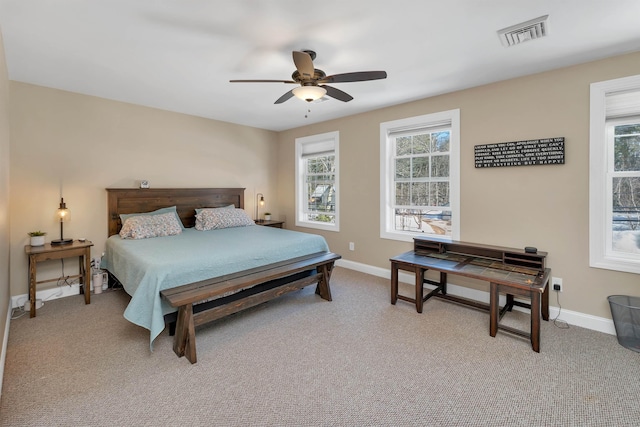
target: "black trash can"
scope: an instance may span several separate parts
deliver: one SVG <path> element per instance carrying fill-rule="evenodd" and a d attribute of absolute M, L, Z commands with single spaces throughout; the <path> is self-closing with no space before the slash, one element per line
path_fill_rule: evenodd
<path fill-rule="evenodd" d="M 617 337 L 619 344 L 633 351 L 640 352 L 640 297 L 621 295 L 613 295 L 608 297 L 609 302 Z"/>

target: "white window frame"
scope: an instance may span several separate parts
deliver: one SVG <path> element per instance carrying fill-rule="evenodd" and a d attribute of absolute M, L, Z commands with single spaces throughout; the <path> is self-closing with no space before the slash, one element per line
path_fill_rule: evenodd
<path fill-rule="evenodd" d="M 395 230 L 394 224 L 395 218 L 393 206 L 394 184 L 394 154 L 393 139 L 389 137 L 390 134 L 414 129 L 434 127 L 449 123 L 451 129 L 449 158 L 450 176 L 449 180 L 450 188 L 450 205 L 452 216 L 452 224 L 451 237 L 428 234 L 431 237 L 445 241 L 460 240 L 460 109 L 454 109 L 446 111 L 386 122 L 380 124 L 380 238 L 412 242 L 414 237 L 426 235 L 424 233 Z"/>
<path fill-rule="evenodd" d="M 339 185 L 339 131 L 334 131 L 300 138 L 296 138 L 295 147 L 295 170 L 296 178 L 295 183 L 296 205 L 296 213 L 295 224 L 299 227 L 304 227 L 337 232 L 340 230 L 339 225 L 340 216 L 339 211 L 340 204 L 339 200 L 340 196 Z M 307 219 L 306 208 L 307 201 L 304 196 L 305 188 L 305 174 L 304 159 L 305 147 L 309 147 L 315 145 L 326 147 L 332 147 L 335 157 L 334 193 L 335 195 L 335 218 L 334 223 L 326 223 Z M 323 152 L 327 149 L 323 147 Z"/>
<path fill-rule="evenodd" d="M 640 255 L 625 254 L 611 250 L 612 233 L 611 224 L 612 213 L 611 202 L 612 193 L 610 169 L 613 146 L 608 145 L 607 134 L 607 95 L 640 90 L 640 75 L 590 84 L 590 141 L 589 212 L 589 261 L 591 267 L 634 273 L 640 273 Z M 610 106 L 609 115 L 616 115 L 616 111 L 612 112 Z M 622 110 L 628 107 L 621 105 Z"/>

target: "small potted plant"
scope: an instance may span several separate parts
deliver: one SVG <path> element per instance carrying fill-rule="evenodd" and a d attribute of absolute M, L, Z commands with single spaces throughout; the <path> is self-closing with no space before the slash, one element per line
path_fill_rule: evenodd
<path fill-rule="evenodd" d="M 45 242 L 45 238 L 46 232 L 40 231 L 33 231 L 28 233 L 30 237 L 30 245 L 33 246 L 43 246 Z"/>
<path fill-rule="evenodd" d="M 267 211 L 264 215 L 264 220 L 267 221 L 271 220 L 271 214 L 268 212 Z"/>

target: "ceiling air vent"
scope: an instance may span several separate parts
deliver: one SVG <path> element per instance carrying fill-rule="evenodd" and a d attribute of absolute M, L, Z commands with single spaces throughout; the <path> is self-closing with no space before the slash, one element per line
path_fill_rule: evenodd
<path fill-rule="evenodd" d="M 549 30 L 548 14 L 513 26 L 511 26 L 498 31 L 499 37 L 504 47 L 508 47 L 539 38 L 544 37 L 548 34 Z"/>

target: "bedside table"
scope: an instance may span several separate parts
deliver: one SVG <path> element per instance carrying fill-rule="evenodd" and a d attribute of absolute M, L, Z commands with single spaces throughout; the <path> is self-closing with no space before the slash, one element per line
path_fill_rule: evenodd
<path fill-rule="evenodd" d="M 29 269 L 28 274 L 29 280 L 30 318 L 36 317 L 36 285 L 42 283 L 57 281 L 59 278 L 40 281 L 36 281 L 37 267 L 37 263 L 41 261 L 61 259 L 65 258 L 78 257 L 79 263 L 79 275 L 69 276 L 69 278 L 80 278 L 80 285 L 84 285 L 85 304 L 90 304 L 90 292 L 89 288 L 90 280 L 90 249 L 93 243 L 87 240 L 83 242 L 75 240 L 72 243 L 60 245 L 52 245 L 48 243 L 42 246 L 37 246 L 25 245 L 25 251 L 29 258 Z"/>
<path fill-rule="evenodd" d="M 260 225 L 265 226 L 277 228 L 283 228 L 284 221 L 268 220 L 255 220 L 256 225 Z"/>

